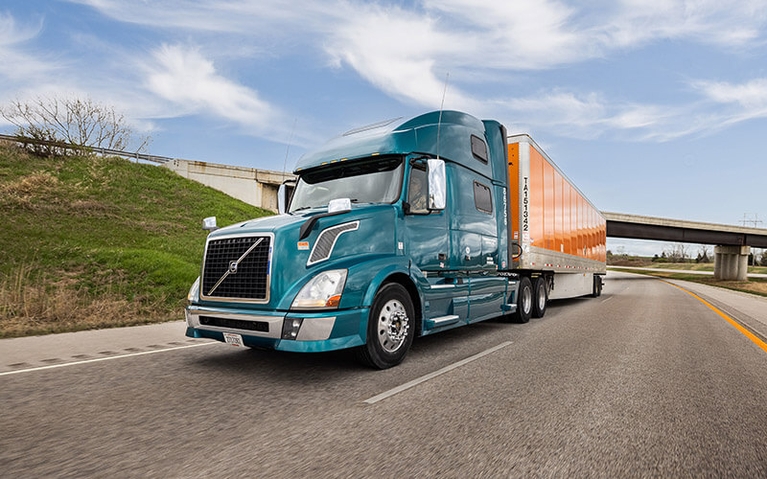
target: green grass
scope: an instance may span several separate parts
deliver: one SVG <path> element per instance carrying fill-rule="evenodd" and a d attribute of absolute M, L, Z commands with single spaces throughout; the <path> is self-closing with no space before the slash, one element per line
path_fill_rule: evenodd
<path fill-rule="evenodd" d="M 645 267 L 657 269 L 669 269 L 689 271 L 693 271 L 714 272 L 714 262 L 708 263 L 662 263 L 656 262 L 642 266 Z M 767 267 L 761 266 L 748 266 L 748 273 L 767 274 Z"/>
<path fill-rule="evenodd" d="M 0 144 L 0 332 L 0 337 L 47 333 L 180 319 L 188 288 L 199 273 L 206 232 L 201 229 L 201 218 L 216 215 L 221 226 L 271 213 L 179 176 L 164 167 L 134 163 L 121 158 L 92 156 L 43 158 L 32 156 L 13 144 Z"/>
<path fill-rule="evenodd" d="M 762 296 L 767 296 L 767 279 L 761 278 L 750 278 L 746 281 L 726 281 L 716 280 L 713 276 L 690 273 L 685 273 L 684 270 L 705 271 L 709 271 L 713 272 L 713 264 L 707 265 L 707 268 L 702 268 L 703 265 L 692 265 L 699 267 L 693 268 L 684 268 L 690 263 L 667 263 L 656 267 L 659 268 L 673 270 L 679 270 L 682 272 L 655 271 L 652 269 L 643 269 L 622 268 L 619 266 L 610 266 L 608 270 L 648 275 L 656 277 L 689 281 L 737 291 L 745 292 Z M 763 267 L 749 267 L 749 273 L 763 273 L 767 268 Z"/>

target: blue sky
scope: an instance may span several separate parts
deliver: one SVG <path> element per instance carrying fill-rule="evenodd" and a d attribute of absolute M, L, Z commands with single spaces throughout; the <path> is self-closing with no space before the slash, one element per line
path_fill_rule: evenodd
<path fill-rule="evenodd" d="M 149 154 L 276 170 L 292 169 L 300 155 L 348 129 L 389 118 L 414 115 L 439 108 L 444 96 L 444 107 L 499 120 L 513 133 L 529 133 L 600 210 L 737 225 L 757 219 L 767 228 L 767 170 L 763 142 L 767 132 L 767 1 L 594 0 L 589 2 L 539 0 L 498 2 L 461 0 L 376 2 L 348 0 L 304 1 L 264 0 L 254 1 L 6 0 L 0 4 L 0 104 L 39 97 L 88 97 L 124 113 L 137 138 L 150 136 Z M 668 245 L 609 239 L 610 250 L 646 254 L 659 253 Z M 13 127 L 0 121 L 0 131 L 11 132 Z"/>

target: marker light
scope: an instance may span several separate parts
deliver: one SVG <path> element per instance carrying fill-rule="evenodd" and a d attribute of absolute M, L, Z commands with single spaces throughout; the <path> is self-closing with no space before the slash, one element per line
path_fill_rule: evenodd
<path fill-rule="evenodd" d="M 334 270 L 326 271 L 317 275 L 304 286 L 298 294 L 292 304 L 292 309 L 333 309 L 339 306 L 347 275 L 347 270 Z"/>
<path fill-rule="evenodd" d="M 191 303 L 197 299 L 199 295 L 200 278 L 199 276 L 190 288 L 189 293 L 188 291 L 187 301 Z"/>

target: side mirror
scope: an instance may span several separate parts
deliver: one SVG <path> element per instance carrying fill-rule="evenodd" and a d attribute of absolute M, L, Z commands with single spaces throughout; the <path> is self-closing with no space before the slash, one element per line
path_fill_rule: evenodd
<path fill-rule="evenodd" d="M 216 217 L 214 216 L 212 217 L 208 217 L 202 220 L 202 229 L 205 230 L 212 232 L 218 229 Z"/>
<path fill-rule="evenodd" d="M 443 210 L 446 206 L 446 193 L 447 185 L 445 164 L 443 160 L 433 159 L 428 159 L 428 186 L 429 200 L 428 208 L 431 210 Z"/>

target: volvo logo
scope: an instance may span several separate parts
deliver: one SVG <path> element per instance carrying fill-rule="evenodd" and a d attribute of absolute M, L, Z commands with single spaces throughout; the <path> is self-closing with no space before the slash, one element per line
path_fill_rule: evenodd
<path fill-rule="evenodd" d="M 237 271 L 238 265 L 238 261 L 231 261 L 229 264 L 228 272 L 231 274 L 235 274 Z"/>

